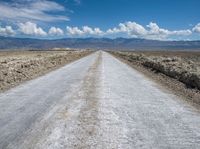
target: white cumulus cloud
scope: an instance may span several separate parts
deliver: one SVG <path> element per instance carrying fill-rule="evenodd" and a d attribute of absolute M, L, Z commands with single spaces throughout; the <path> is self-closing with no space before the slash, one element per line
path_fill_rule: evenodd
<path fill-rule="evenodd" d="M 68 36 L 69 35 L 73 35 L 71 36 L 75 35 L 79 35 L 79 36 L 83 34 L 83 31 L 81 30 L 77 27 L 71 27 L 67 26 L 66 28 Z"/>
<path fill-rule="evenodd" d="M 74 27 L 67 26 L 66 28 L 67 30 L 67 34 L 71 36 L 77 35 L 80 36 L 95 35 L 102 35 L 105 33 L 99 29 L 101 28 L 92 28 L 88 26 L 83 26 L 82 28 Z"/>
<path fill-rule="evenodd" d="M 200 23 L 198 23 L 192 30 L 195 32 L 200 33 Z"/>
<path fill-rule="evenodd" d="M 25 23 L 21 23 L 17 26 L 19 26 L 19 31 L 23 33 L 24 34 L 28 35 L 41 36 L 46 36 L 47 34 L 42 28 L 37 26 L 37 24 L 31 22 L 27 22 Z"/>
<path fill-rule="evenodd" d="M 48 35 L 56 35 L 60 36 L 64 34 L 63 30 L 59 28 L 53 27 L 50 28 L 48 33 L 50 34 Z"/>
<path fill-rule="evenodd" d="M 117 26 L 119 27 L 115 27 L 111 29 L 109 29 L 105 32 L 109 35 L 122 33 L 127 35 L 129 37 L 136 37 L 150 39 L 158 39 L 162 40 L 168 38 L 168 37 L 173 35 L 186 36 L 192 34 L 192 31 L 188 29 L 186 30 L 177 30 L 171 31 L 167 29 L 160 28 L 156 23 L 150 22 L 147 26 L 146 28 L 143 26 L 135 22 L 127 21 L 129 22 L 121 23 Z"/>
<path fill-rule="evenodd" d="M 146 30 L 142 25 L 138 24 L 135 22 L 127 21 L 129 22 L 121 23 L 120 23 L 118 27 L 115 27 L 111 29 L 109 29 L 105 32 L 108 34 L 122 33 L 126 33 L 128 35 L 133 36 L 142 35 L 146 34 L 147 31 Z"/>
<path fill-rule="evenodd" d="M 4 28 L 0 26 L 0 35 L 5 36 L 11 36 L 15 34 L 15 32 L 11 26 L 5 26 Z"/>
<path fill-rule="evenodd" d="M 146 26 L 150 29 L 147 32 L 147 33 L 144 37 L 152 39 L 164 39 L 168 37 L 173 35 L 178 36 L 187 36 L 192 34 L 192 31 L 188 29 L 184 30 L 175 30 L 171 31 L 167 29 L 160 28 L 156 23 L 150 22 L 149 25 Z"/>
<path fill-rule="evenodd" d="M 76 27 L 67 26 L 66 28 L 66 32 L 69 37 L 98 37 L 96 36 L 103 37 L 133 37 L 138 38 L 153 39 L 158 40 L 179 39 L 184 39 L 191 35 L 195 32 L 200 33 L 200 23 L 190 29 L 171 30 L 160 27 L 157 23 L 151 21 L 148 25 L 144 26 L 135 22 L 127 21 L 129 22 L 120 23 L 116 26 L 112 28 L 110 28 L 106 30 L 101 30 L 100 28 L 96 27 L 83 26 L 81 27 Z M 18 35 L 19 33 L 32 36 L 43 36 L 47 39 L 49 34 L 50 38 L 53 36 L 62 36 L 66 35 L 62 29 L 58 27 L 53 26 L 48 29 L 43 30 L 43 28 L 39 26 L 35 23 L 29 21 L 27 22 L 18 24 L 18 30 L 14 31 L 11 26 L 7 26 L 3 28 L 1 26 L 0 29 L 0 35 L 8 36 L 9 35 L 14 35 L 14 34 Z M 48 6 L 42 10 L 49 10 Z"/>

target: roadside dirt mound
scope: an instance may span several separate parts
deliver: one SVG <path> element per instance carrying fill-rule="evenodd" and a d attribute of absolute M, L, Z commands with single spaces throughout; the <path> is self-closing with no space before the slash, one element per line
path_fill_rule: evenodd
<path fill-rule="evenodd" d="M 50 51 L 48 52 L 1 52 L 0 55 L 0 91 L 3 91 L 19 84 L 24 81 L 26 81 L 34 78 L 50 71 L 51 70 L 55 69 L 75 60 L 85 56 L 91 53 L 91 51 L 58 51 L 60 52 L 54 51 Z"/>
<path fill-rule="evenodd" d="M 123 58 L 129 61 L 130 62 L 136 62 L 134 63 L 140 64 L 146 67 L 150 68 L 155 71 L 158 72 L 162 73 L 168 76 L 176 79 L 184 83 L 189 87 L 194 88 L 196 88 L 200 90 L 200 60 L 197 58 L 185 57 L 167 56 L 158 55 L 156 56 L 150 56 L 148 55 L 128 52 L 114 52 L 113 54 Z"/>
<path fill-rule="evenodd" d="M 157 58 L 153 57 L 155 58 L 148 58 L 144 61 L 141 63 L 145 66 L 153 69 L 166 75 L 179 80 L 180 81 L 184 83 L 188 86 L 193 88 L 197 88 L 200 89 L 200 74 L 197 66 L 195 66 L 193 62 L 188 63 L 187 61 L 183 61 L 182 59 L 174 57 L 175 58 Z"/>

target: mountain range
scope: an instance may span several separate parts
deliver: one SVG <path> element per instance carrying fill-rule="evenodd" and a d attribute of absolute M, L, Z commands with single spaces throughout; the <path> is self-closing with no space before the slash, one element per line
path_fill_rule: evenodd
<path fill-rule="evenodd" d="M 37 49 L 38 50 L 42 49 L 63 48 L 76 48 L 80 49 L 84 48 L 91 49 L 101 49 L 120 50 L 200 50 L 200 41 L 169 41 L 151 40 L 135 38 L 118 38 L 114 39 L 106 38 L 68 38 L 52 40 L 42 39 L 23 38 L 5 37 L 0 37 L 0 49 L 3 50 L 12 50 L 16 49 L 31 50 Z"/>

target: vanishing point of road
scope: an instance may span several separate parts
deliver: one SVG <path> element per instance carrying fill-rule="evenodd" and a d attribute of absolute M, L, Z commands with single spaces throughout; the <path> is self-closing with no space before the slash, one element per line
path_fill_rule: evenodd
<path fill-rule="evenodd" d="M 5 92 L 0 94 L 0 149 L 91 149 L 200 149 L 200 111 L 188 104 L 172 93 L 166 90 L 139 72 L 118 60 L 106 52 L 99 51 L 45 75 L 36 79 L 27 82 Z"/>

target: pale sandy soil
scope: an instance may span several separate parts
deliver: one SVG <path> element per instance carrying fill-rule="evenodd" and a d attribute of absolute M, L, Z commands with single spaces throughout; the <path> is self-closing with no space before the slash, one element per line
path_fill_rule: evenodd
<path fill-rule="evenodd" d="M 200 52 L 170 52 L 164 51 L 166 52 L 110 52 L 114 55 L 127 63 L 136 69 L 142 72 L 146 75 L 155 80 L 161 83 L 162 85 L 171 90 L 176 94 L 183 97 L 188 100 L 198 104 L 200 103 Z"/>
<path fill-rule="evenodd" d="M 19 52 L 0 52 L 0 92 L 4 91 L 17 85 L 18 85 L 23 82 L 37 77 L 42 75 L 50 71 L 60 67 L 66 64 L 85 56 L 91 53 L 91 51 L 21 51 Z"/>

